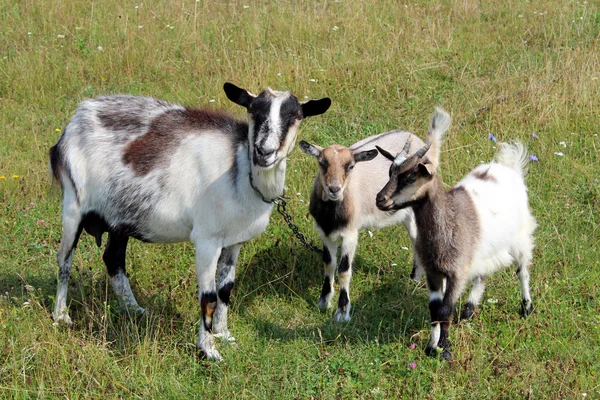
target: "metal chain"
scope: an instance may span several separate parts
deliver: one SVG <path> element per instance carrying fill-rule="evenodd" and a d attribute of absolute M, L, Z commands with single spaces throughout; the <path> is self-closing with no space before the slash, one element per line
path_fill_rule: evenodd
<path fill-rule="evenodd" d="M 299 232 L 299 227 L 292 222 L 292 216 L 286 211 L 286 207 L 287 203 L 284 198 L 285 197 L 280 196 L 273 200 L 273 203 L 277 205 L 277 210 L 283 217 L 285 221 L 294 234 L 300 241 L 303 245 L 317 253 L 322 254 L 323 250 L 311 243 L 309 243 L 303 234 Z"/>

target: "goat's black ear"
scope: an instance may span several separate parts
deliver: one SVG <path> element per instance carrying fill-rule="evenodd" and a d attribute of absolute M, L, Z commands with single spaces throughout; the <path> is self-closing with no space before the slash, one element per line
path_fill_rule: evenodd
<path fill-rule="evenodd" d="M 375 146 L 376 148 L 384 157 L 393 162 L 395 161 L 395 157 L 387 151 L 378 146 Z"/>
<path fill-rule="evenodd" d="M 248 91 L 228 82 L 226 82 L 223 87 L 224 90 L 229 100 L 233 102 L 246 108 L 248 108 L 250 104 L 255 96 L 251 95 Z"/>
<path fill-rule="evenodd" d="M 302 107 L 303 117 L 307 117 L 319 115 L 324 113 L 328 110 L 331 105 L 331 98 L 323 98 L 318 100 L 310 100 L 301 104 Z"/>
<path fill-rule="evenodd" d="M 368 150 L 360 152 L 354 153 L 354 158 L 355 162 L 358 162 L 369 161 L 373 159 L 379 154 L 378 150 L 372 149 L 373 150 Z"/>
<path fill-rule="evenodd" d="M 319 147 L 311 144 L 303 140 L 301 141 L 300 141 L 299 145 L 302 151 L 307 154 L 315 157 L 319 157 L 320 154 L 322 150 L 323 149 Z"/>
<path fill-rule="evenodd" d="M 430 177 L 434 174 L 435 170 L 434 165 L 428 162 L 429 163 L 419 163 L 417 167 L 418 169 L 419 175 L 429 178 Z"/>

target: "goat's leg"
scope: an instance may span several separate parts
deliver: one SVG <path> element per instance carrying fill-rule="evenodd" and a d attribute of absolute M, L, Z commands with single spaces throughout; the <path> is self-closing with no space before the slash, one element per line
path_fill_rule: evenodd
<path fill-rule="evenodd" d="M 405 227 L 412 245 L 413 254 L 415 253 L 415 244 L 417 237 L 417 229 L 416 222 L 414 214 L 409 208 L 406 212 L 406 216 L 404 220 L 403 219 L 403 224 Z M 423 268 L 419 264 L 417 257 L 413 256 L 413 264 L 410 276 L 414 281 L 420 281 L 420 280 L 424 273 Z"/>
<path fill-rule="evenodd" d="M 430 340 L 425 351 L 428 356 L 435 356 L 440 337 L 440 309 L 442 308 L 444 295 L 443 286 L 443 282 L 444 278 L 441 274 L 427 273 L 427 283 L 429 294 L 429 303 L 431 327 L 430 336 Z"/>
<path fill-rule="evenodd" d="M 530 292 L 529 282 L 530 276 L 528 269 L 530 264 L 530 260 L 523 256 L 519 260 L 519 267 L 517 273 L 520 283 L 522 295 L 522 304 L 521 313 L 523 317 L 527 317 L 532 311 L 533 306 L 531 297 Z"/>
<path fill-rule="evenodd" d="M 63 192 L 63 212 L 62 216 L 63 230 L 63 235 L 57 257 L 59 268 L 59 280 L 53 317 L 56 322 L 62 322 L 68 325 L 72 324 L 71 318 L 68 314 L 67 299 L 68 286 L 72 262 L 73 253 L 76 247 L 83 228 L 81 224 L 82 218 L 79 207 L 78 208 L 74 193 Z"/>
<path fill-rule="evenodd" d="M 199 298 L 202 314 L 202 320 L 196 345 L 206 356 L 209 360 L 223 360 L 216 349 L 214 336 L 212 331 L 213 323 L 213 316 L 217 307 L 217 296 L 215 280 L 218 260 L 220 255 L 221 249 L 218 245 L 209 241 L 204 241 L 200 242 L 196 241 L 196 268 L 199 291 Z"/>
<path fill-rule="evenodd" d="M 237 244 L 222 249 L 217 264 L 217 281 L 216 285 L 217 289 L 217 304 L 213 320 L 213 331 L 215 336 L 227 341 L 234 342 L 235 338 L 230 335 L 227 322 L 228 314 L 228 306 L 234 285 L 236 270 L 238 256 L 241 248 L 241 244 Z"/>
<path fill-rule="evenodd" d="M 449 328 L 452 321 L 453 312 L 457 301 L 465 285 L 465 279 L 461 277 L 446 277 L 446 288 L 442 304 L 438 311 L 438 317 L 440 328 L 440 335 L 438 345 L 442 350 L 440 357 L 450 362 L 451 357 L 450 348 L 451 348 L 451 344 L 449 340 Z"/>
<path fill-rule="evenodd" d="M 475 308 L 479 306 L 480 302 L 486 286 L 484 277 L 478 276 L 473 279 L 473 286 L 470 292 L 467 303 L 465 305 L 463 311 L 461 315 L 461 319 L 466 320 L 470 319 L 473 315 Z"/>
<path fill-rule="evenodd" d="M 431 339 L 426 349 L 426 354 L 434 356 L 436 350 L 439 346 L 442 350 L 441 355 L 442 359 L 451 360 L 451 355 L 450 350 L 451 344 L 449 340 L 449 328 L 451 321 L 454 307 L 458 298 L 464 287 L 464 280 L 460 277 L 446 277 L 446 289 L 442 300 L 441 295 L 441 291 L 443 284 L 443 280 L 441 275 L 430 277 L 428 274 L 428 283 L 430 290 L 430 308 L 432 328 Z"/>
<path fill-rule="evenodd" d="M 330 307 L 331 300 L 334 294 L 334 278 L 337 260 L 337 247 L 336 242 L 327 237 L 323 237 L 323 252 L 324 274 L 324 280 L 320 297 L 318 304 L 319 309 L 324 310 Z"/>
<path fill-rule="evenodd" d="M 338 308 L 334 316 L 334 319 L 339 322 L 348 321 L 351 319 L 350 314 L 351 308 L 351 304 L 349 296 L 349 290 L 352 274 L 352 265 L 358 242 L 358 232 L 353 232 L 342 237 L 342 243 L 341 260 L 338 269 L 338 278 L 340 286 L 340 293 L 338 303 Z"/>
<path fill-rule="evenodd" d="M 126 251 L 129 237 L 109 232 L 108 237 L 107 245 L 103 256 L 103 260 L 106 266 L 112 288 L 117 298 L 122 309 L 129 313 L 136 314 L 142 314 L 146 311 L 139 306 L 131 289 L 126 270 Z"/>

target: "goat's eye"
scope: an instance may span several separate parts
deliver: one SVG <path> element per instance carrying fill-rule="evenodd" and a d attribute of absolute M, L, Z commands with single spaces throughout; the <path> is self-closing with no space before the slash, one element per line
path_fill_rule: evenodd
<path fill-rule="evenodd" d="M 417 178 L 416 174 L 413 173 L 406 176 L 405 181 L 407 184 L 411 184 L 415 183 Z"/>
<path fill-rule="evenodd" d="M 327 169 L 327 162 L 323 161 L 319 161 L 319 166 L 324 169 Z"/>
<path fill-rule="evenodd" d="M 347 165 L 346 164 L 345 170 L 348 171 L 352 170 L 354 167 L 354 165 L 349 165 L 351 164 Z"/>

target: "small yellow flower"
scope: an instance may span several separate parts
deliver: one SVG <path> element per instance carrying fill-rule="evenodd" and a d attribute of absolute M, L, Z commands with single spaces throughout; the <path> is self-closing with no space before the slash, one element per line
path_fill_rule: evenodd
<path fill-rule="evenodd" d="M 60 128 L 56 128 L 55 130 L 56 132 L 60 132 L 61 131 Z"/>
<path fill-rule="evenodd" d="M 6 176 L 2 175 L 1 177 L 0 175 L 0 179 L 6 179 Z"/>
<path fill-rule="evenodd" d="M 19 175 L 13 175 L 14 180 L 15 179 L 19 179 Z"/>

